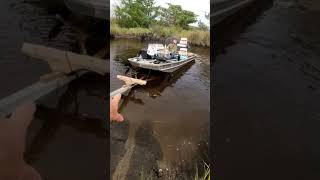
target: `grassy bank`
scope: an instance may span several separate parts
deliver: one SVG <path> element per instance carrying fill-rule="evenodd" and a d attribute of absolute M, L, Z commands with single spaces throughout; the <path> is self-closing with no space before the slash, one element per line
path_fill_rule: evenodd
<path fill-rule="evenodd" d="M 111 36 L 117 37 L 138 38 L 146 38 L 158 40 L 157 39 L 175 38 L 179 38 L 184 37 L 188 38 L 188 42 L 192 45 L 208 47 L 210 47 L 210 32 L 205 30 L 202 30 L 195 28 L 189 30 L 185 30 L 180 28 L 174 27 L 166 27 L 158 25 L 154 25 L 149 28 L 124 28 L 120 27 L 117 23 L 113 22 L 111 22 L 110 32 Z"/>

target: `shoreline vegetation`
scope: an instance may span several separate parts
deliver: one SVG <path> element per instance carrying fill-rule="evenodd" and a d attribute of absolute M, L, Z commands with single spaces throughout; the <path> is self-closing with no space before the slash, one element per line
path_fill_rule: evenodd
<path fill-rule="evenodd" d="M 206 47 L 210 47 L 210 33 L 208 30 L 204 30 L 197 28 L 184 29 L 177 27 L 167 27 L 160 25 L 152 25 L 152 26 L 148 28 L 144 28 L 140 27 L 130 28 L 120 27 L 116 20 L 111 20 L 110 33 L 111 37 L 114 38 L 126 38 L 130 39 L 131 38 L 145 40 L 156 40 L 163 41 L 167 39 L 171 39 L 174 38 L 179 40 L 182 36 L 188 38 L 188 43 L 190 43 L 190 45 Z"/>
<path fill-rule="evenodd" d="M 156 6 L 155 0 L 119 0 L 118 4 L 114 6 L 114 11 L 110 21 L 110 35 L 114 38 L 135 38 L 145 40 L 156 40 L 161 41 L 174 38 L 178 40 L 183 37 L 188 38 L 188 44 L 195 46 L 210 47 L 210 28 L 205 23 L 198 19 L 198 15 L 191 11 L 184 10 L 181 5 L 178 5 L 167 3 L 167 7 Z M 210 22 L 210 15 L 208 11 L 205 14 L 206 19 Z M 197 27 L 191 25 L 191 24 L 197 23 Z"/>
<path fill-rule="evenodd" d="M 160 170 L 156 173 L 153 171 L 145 171 L 143 167 L 141 169 L 139 173 L 139 180 L 158 180 L 163 179 L 168 180 L 181 179 L 200 180 L 210 180 L 210 175 L 211 177 L 210 170 L 210 165 L 204 162 L 203 163 L 203 167 L 199 169 L 198 168 L 196 165 L 195 173 L 194 175 L 188 174 L 178 174 L 180 173 L 179 171 L 164 169 L 166 170 L 158 169 Z M 199 172 L 200 170 L 201 174 L 200 176 Z"/>

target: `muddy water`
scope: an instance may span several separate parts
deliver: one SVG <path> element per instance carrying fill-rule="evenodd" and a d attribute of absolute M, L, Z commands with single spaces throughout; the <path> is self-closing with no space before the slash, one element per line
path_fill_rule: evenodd
<path fill-rule="evenodd" d="M 216 28 L 216 40 L 217 54 L 214 73 L 214 100 L 215 104 L 214 123 L 214 139 L 215 149 L 214 170 L 216 178 L 228 180 L 241 178 L 252 179 L 319 179 L 319 153 L 320 147 L 318 142 L 319 132 L 319 97 L 320 33 L 320 6 L 318 1 L 273 0 L 275 1 L 259 1 L 236 17 Z"/>
<path fill-rule="evenodd" d="M 111 161 L 111 172 L 115 174 L 121 173 L 131 178 L 136 178 L 141 168 L 144 168 L 147 172 L 151 167 L 173 170 L 179 166 L 186 169 L 196 165 L 197 160 L 206 158 L 203 154 L 208 155 L 208 151 L 210 99 L 210 71 L 209 67 L 210 57 L 210 53 L 209 49 L 193 47 L 192 52 L 199 54 L 201 56 L 192 64 L 173 75 L 169 78 L 164 74 L 157 75 L 163 78 L 151 83 L 145 87 L 137 87 L 123 97 L 122 113 L 127 121 L 123 128 L 119 128 L 117 124 L 113 124 L 111 128 Z M 135 40 L 121 39 L 111 41 L 110 55 L 111 69 L 111 90 L 115 90 L 124 84 L 116 78 L 117 74 L 131 76 L 132 69 L 122 60 L 135 56 L 139 50 L 149 43 Z M 115 138 L 121 136 L 126 146 L 116 145 Z M 124 154 L 126 160 L 124 163 L 120 154 Z M 122 153 L 116 153 L 119 149 L 117 148 L 121 148 Z M 120 167 L 124 166 L 129 166 L 125 169 Z M 137 171 L 133 172 L 132 167 Z M 118 135 L 120 131 L 123 135 Z"/>
<path fill-rule="evenodd" d="M 106 84 L 107 78 L 93 74 L 89 74 L 73 82 L 67 87 L 58 90 L 38 101 L 37 111 L 28 131 L 26 152 L 25 155 L 26 159 L 41 175 L 45 179 L 53 180 L 72 179 L 106 179 L 108 171 L 107 162 L 107 154 L 108 150 L 107 141 L 106 117 L 107 113 L 105 97 L 107 87 Z M 56 8 L 52 9 L 45 1 L 33 1 L 33 3 L 27 3 L 23 0 L 13 0 L 11 1 L 1 1 L 0 6 L 0 47 L 0 84 L 1 82 L 0 95 L 1 98 L 6 96 L 29 85 L 34 82 L 38 81 L 39 76 L 50 72 L 47 64 L 41 61 L 30 58 L 21 53 L 21 47 L 23 42 L 28 42 L 40 44 L 65 50 L 80 51 L 76 42 L 78 36 L 72 24 L 67 24 L 57 27 L 58 22 L 55 20 Z"/>

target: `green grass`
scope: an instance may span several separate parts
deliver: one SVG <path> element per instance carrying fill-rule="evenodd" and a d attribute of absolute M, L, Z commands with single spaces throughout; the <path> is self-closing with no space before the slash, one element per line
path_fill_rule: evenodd
<path fill-rule="evenodd" d="M 204 168 L 203 166 L 204 171 L 202 175 L 200 177 L 198 170 L 198 168 L 196 168 L 196 172 L 193 178 L 189 178 L 187 179 L 200 180 L 210 180 L 210 165 L 208 165 L 208 164 L 204 162 Z M 146 173 L 143 168 L 142 168 L 140 172 L 140 175 L 139 180 L 153 180 L 154 178 L 152 173 Z"/>
<path fill-rule="evenodd" d="M 117 25 L 118 24 L 111 24 L 110 30 L 110 34 L 116 36 L 133 36 L 137 37 L 144 36 L 149 36 L 151 34 L 151 30 L 150 29 L 142 28 L 122 28 Z"/>
<path fill-rule="evenodd" d="M 146 173 L 142 167 L 142 171 L 141 169 L 139 180 L 153 180 L 153 178 L 152 173 Z"/>
<path fill-rule="evenodd" d="M 199 178 L 198 170 L 196 168 L 196 173 L 194 179 L 195 180 L 210 180 L 210 166 L 206 163 L 204 161 L 204 173 L 201 178 L 200 176 Z"/>
<path fill-rule="evenodd" d="M 110 34 L 114 36 L 123 37 L 130 37 L 135 38 L 144 37 L 150 37 L 151 39 L 170 38 L 172 37 L 177 38 L 185 37 L 188 38 L 188 42 L 192 45 L 210 47 L 210 32 L 206 30 L 202 30 L 195 28 L 189 30 L 185 30 L 181 28 L 177 27 L 167 27 L 159 25 L 154 25 L 149 28 L 123 28 L 119 26 L 116 22 L 111 21 Z"/>

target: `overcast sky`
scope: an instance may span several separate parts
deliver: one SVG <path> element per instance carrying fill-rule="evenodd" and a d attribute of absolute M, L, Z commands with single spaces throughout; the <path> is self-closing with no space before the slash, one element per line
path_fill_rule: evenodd
<path fill-rule="evenodd" d="M 210 0 L 154 0 L 156 1 L 156 5 L 159 5 L 163 7 L 167 7 L 167 3 L 169 3 L 177 5 L 181 5 L 183 9 L 191 11 L 198 15 L 198 20 L 200 20 L 206 24 L 209 25 L 209 21 L 205 18 L 205 13 L 209 13 L 210 11 Z M 110 13 L 112 14 L 113 13 L 114 5 L 119 3 L 120 0 L 110 0 L 111 8 L 111 9 Z M 195 26 L 198 23 L 194 23 Z"/>

